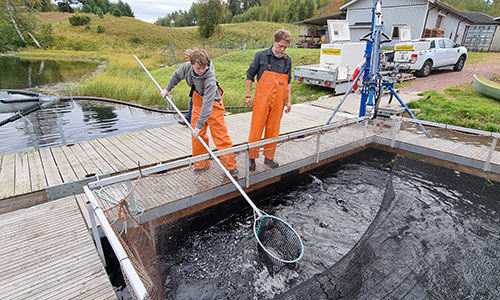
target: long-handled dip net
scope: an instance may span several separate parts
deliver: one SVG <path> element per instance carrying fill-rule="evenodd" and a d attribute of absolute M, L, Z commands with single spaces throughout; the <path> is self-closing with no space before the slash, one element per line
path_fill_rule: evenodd
<path fill-rule="evenodd" d="M 201 137 L 197 137 L 213 159 L 221 168 L 225 174 L 237 189 L 252 208 L 254 212 L 254 233 L 259 246 L 259 252 L 264 252 L 271 262 L 280 265 L 291 264 L 295 263 L 301 259 L 303 255 L 303 244 L 301 238 L 293 228 L 287 223 L 279 218 L 267 214 L 258 209 L 241 187 L 222 164 Z M 170 98 L 167 95 L 165 98 L 168 102 L 175 110 L 180 117 L 188 126 L 192 132 L 193 128 L 185 118 Z M 134 57 L 157 87 L 162 92 L 161 87 L 142 63 L 138 57 L 134 55 Z"/>

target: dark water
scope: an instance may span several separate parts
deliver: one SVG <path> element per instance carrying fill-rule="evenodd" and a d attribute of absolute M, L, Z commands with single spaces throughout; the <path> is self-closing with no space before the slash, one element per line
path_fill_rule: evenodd
<path fill-rule="evenodd" d="M 73 101 L 71 102 L 62 102 L 56 107 L 37 111 L 25 117 L 0 127 L 1 142 L 0 147 L 0 153 L 8 153 L 34 149 L 36 146 L 43 147 L 62 145 L 64 141 L 68 144 L 124 133 L 173 124 L 177 119 L 172 115 L 153 112 L 127 106 L 94 101 Z M 9 117 L 13 114 L 0 114 L 0 121 Z"/>
<path fill-rule="evenodd" d="M 89 75 L 97 69 L 99 62 L 91 61 L 60 60 L 44 59 L 28 59 L 9 56 L 0 56 L 0 89 L 18 89 L 33 88 L 38 86 L 57 83 L 70 81 L 78 79 L 85 75 Z"/>
<path fill-rule="evenodd" d="M 284 269 L 272 278 L 258 258 L 256 243 L 252 236 L 252 221 L 249 211 L 234 214 L 215 224 L 209 220 L 220 218 L 229 210 L 214 211 L 216 218 L 205 215 L 199 222 L 206 228 L 194 231 L 188 226 L 179 228 L 172 242 L 160 257 L 165 283 L 165 299 L 269 299 L 292 289 L 283 299 L 328 299 L 322 291 L 335 288 L 335 281 L 326 281 L 319 285 L 317 280 L 307 281 L 315 275 L 335 270 L 338 262 L 358 242 L 379 211 L 390 172 L 389 162 L 395 157 L 391 154 L 370 149 L 307 175 L 282 183 L 279 189 L 270 188 L 250 197 L 264 210 L 289 222 L 303 239 L 305 248 L 304 256 L 294 269 Z M 362 293 L 364 286 L 370 283 L 385 282 L 383 293 L 391 298 L 426 299 L 497 299 L 495 295 L 499 296 L 500 258 L 500 185 L 487 180 L 403 158 L 399 162 L 394 174 L 395 199 L 404 199 L 404 204 L 395 201 L 391 211 L 397 219 L 376 220 L 384 224 L 381 234 L 374 234 L 369 249 L 365 243 L 358 254 L 346 256 L 351 259 L 342 271 L 359 270 L 374 264 L 365 256 L 373 257 L 377 254 L 386 260 L 380 270 L 374 268 L 356 273 L 344 281 L 357 283 L 354 299 L 379 299 L 385 297 L 379 295 L 372 297 Z M 409 278 L 417 278 L 424 288 L 413 288 L 411 293 L 390 294 L 391 290 L 403 289 L 397 284 Z M 386 242 L 404 240 L 404 248 L 386 249 Z M 334 278 L 342 278 L 342 274 Z"/>

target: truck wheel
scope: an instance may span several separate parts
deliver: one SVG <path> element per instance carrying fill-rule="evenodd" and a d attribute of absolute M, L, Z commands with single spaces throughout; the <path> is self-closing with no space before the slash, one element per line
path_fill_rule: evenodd
<path fill-rule="evenodd" d="M 420 70 L 415 73 L 417 76 L 422 77 L 426 77 L 431 73 L 432 67 L 432 63 L 429 59 L 428 61 L 426 61 Z"/>
<path fill-rule="evenodd" d="M 465 62 L 465 56 L 461 56 L 456 63 L 453 68 L 454 71 L 461 71 L 463 69 Z"/>

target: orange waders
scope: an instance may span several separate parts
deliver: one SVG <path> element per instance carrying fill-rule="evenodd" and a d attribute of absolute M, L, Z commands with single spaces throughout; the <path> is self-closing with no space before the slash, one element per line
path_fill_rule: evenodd
<path fill-rule="evenodd" d="M 225 109 L 222 100 L 213 100 L 213 109 L 208 119 L 201 129 L 199 136 L 204 140 L 207 145 L 209 145 L 209 140 L 207 134 L 207 127 L 210 126 L 211 134 L 217 148 L 219 150 L 230 148 L 233 146 L 231 139 L 228 135 L 224 117 Z M 201 110 L 204 98 L 195 91 L 193 93 L 193 102 L 191 124 L 193 128 L 196 126 Z M 237 165 L 234 153 L 222 155 L 219 158 L 221 162 L 229 171 L 237 168 Z M 192 135 L 192 150 L 193 156 L 201 155 L 208 152 L 199 140 Z M 209 166 L 211 162 L 208 160 L 202 160 L 204 161 L 195 162 L 195 169 L 202 169 Z"/>
<path fill-rule="evenodd" d="M 270 139 L 274 138 L 279 135 L 280 125 L 284 107 L 286 101 L 288 96 L 288 74 L 284 74 L 271 71 L 265 70 L 257 83 L 253 106 L 251 125 L 248 143 L 260 141 L 262 137 L 262 133 L 265 127 L 264 139 Z M 271 160 L 274 159 L 277 143 L 272 143 L 264 145 L 264 156 Z M 254 159 L 259 157 L 259 149 L 256 147 L 250 149 L 249 158 Z"/>

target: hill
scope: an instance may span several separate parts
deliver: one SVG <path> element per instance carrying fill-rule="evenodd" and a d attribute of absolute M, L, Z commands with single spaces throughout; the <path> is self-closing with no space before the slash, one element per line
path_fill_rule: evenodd
<path fill-rule="evenodd" d="M 234 24 L 221 24 L 219 30 L 214 36 L 207 40 L 202 39 L 198 33 L 198 27 L 164 27 L 152 24 L 131 17 L 116 17 L 106 14 L 102 19 L 93 14 L 82 14 L 91 17 L 90 26 L 72 26 L 67 19 L 74 14 L 55 12 L 39 13 L 38 16 L 41 22 L 52 26 L 54 42 L 50 49 L 60 50 L 122 52 L 139 51 L 160 51 L 166 48 L 170 52 L 169 40 L 178 57 L 187 48 L 199 47 L 214 48 L 225 50 L 248 48 L 261 48 L 266 42 L 269 47 L 276 29 L 283 28 L 290 30 L 295 41 L 298 35 L 298 26 L 290 24 L 285 24 L 265 22 L 254 22 Z M 103 33 L 96 32 L 99 25 L 105 29 Z"/>

